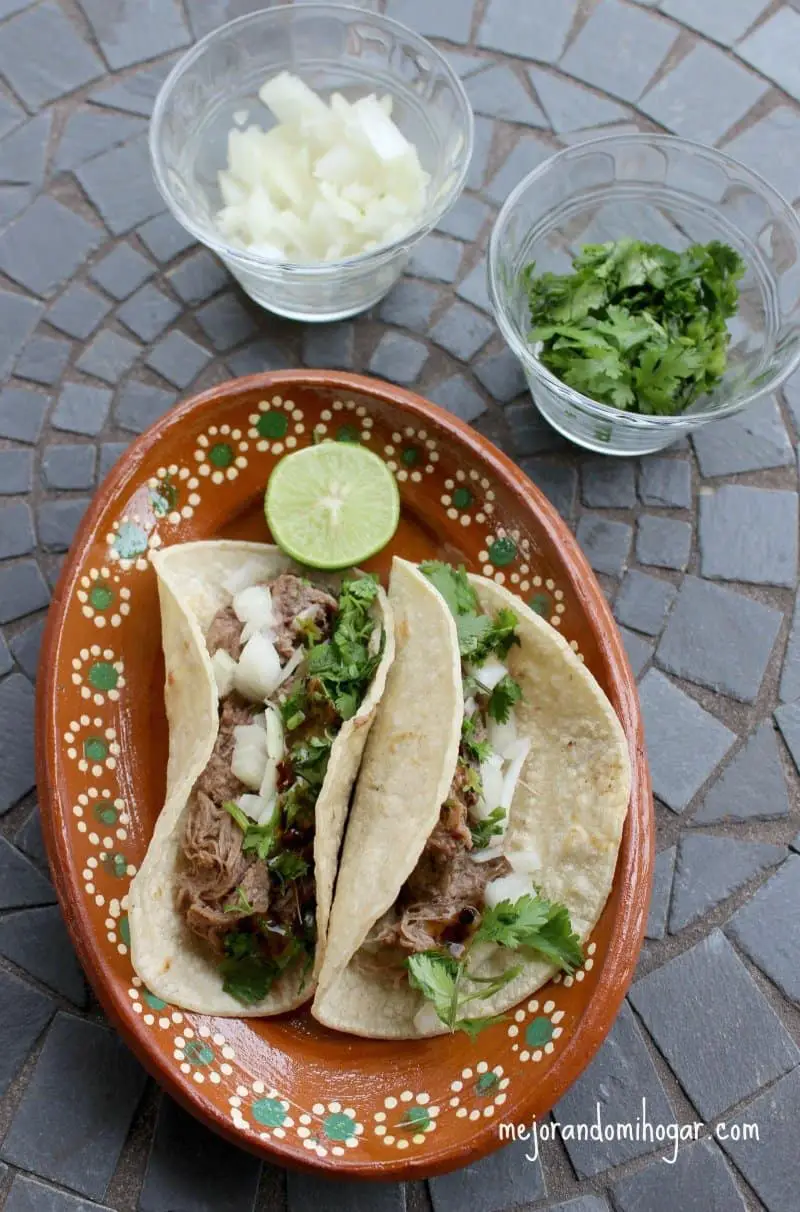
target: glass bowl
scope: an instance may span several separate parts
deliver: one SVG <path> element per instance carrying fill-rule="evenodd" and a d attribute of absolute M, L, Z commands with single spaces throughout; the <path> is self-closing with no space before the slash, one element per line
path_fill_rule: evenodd
<path fill-rule="evenodd" d="M 782 196 L 755 173 L 720 151 L 670 136 L 643 134 L 609 136 L 562 150 L 527 176 L 509 196 L 494 225 L 489 248 L 489 289 L 497 322 L 508 344 L 521 361 L 535 404 L 550 424 L 564 436 L 589 449 L 614 455 L 637 455 L 662 449 L 694 429 L 738 411 L 777 388 L 800 362 L 800 220 Z M 740 311 L 728 324 L 731 337 L 726 375 L 716 389 L 676 416 L 643 416 L 596 402 L 560 381 L 541 363 L 528 340 L 530 325 L 527 298 L 521 271 L 532 261 L 538 271 L 569 272 L 572 256 L 585 244 L 615 240 L 626 235 L 679 250 L 695 242 L 724 241 L 736 248 L 746 263 L 746 275 L 740 282 Z"/>
<path fill-rule="evenodd" d="M 402 273 L 411 248 L 434 226 L 460 195 L 473 149 L 473 115 L 462 84 L 441 54 L 428 42 L 394 20 L 357 8 L 327 2 L 274 7 L 235 20 L 206 36 L 176 64 L 158 94 L 150 127 L 150 147 L 155 180 L 172 213 L 196 238 L 217 253 L 248 294 L 262 306 L 285 317 L 309 321 L 338 320 L 364 310 L 380 299 Z M 413 230 L 400 240 L 358 256 L 334 262 L 304 264 L 272 261 L 231 245 L 214 226 L 214 215 L 222 205 L 216 175 L 227 163 L 227 136 L 232 126 L 254 123 L 267 130 L 275 122 L 256 94 L 261 85 L 280 70 L 289 70 L 325 96 L 336 89 L 351 100 L 368 93 L 390 94 L 394 101 L 393 120 L 418 150 L 422 165 L 431 176 L 428 207 Z"/>

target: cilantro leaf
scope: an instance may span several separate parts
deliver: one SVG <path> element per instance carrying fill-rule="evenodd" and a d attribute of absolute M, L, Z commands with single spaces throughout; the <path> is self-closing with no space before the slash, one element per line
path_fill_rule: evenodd
<path fill-rule="evenodd" d="M 274 818 L 265 824 L 257 825 L 250 819 L 234 801 L 225 801 L 222 806 L 232 817 L 244 834 L 242 845 L 243 852 L 249 852 L 254 851 L 259 859 L 266 860 L 274 843 L 276 836 L 276 823 Z"/>
<path fill-rule="evenodd" d="M 409 956 L 406 962 L 411 986 L 421 991 L 427 1000 L 432 1002 L 441 1020 L 451 1026 L 453 1002 L 457 992 L 457 983 L 460 973 L 459 960 L 447 953 L 429 950 Z"/>
<path fill-rule="evenodd" d="M 461 1018 L 455 1021 L 454 1026 L 454 1030 L 461 1030 L 468 1034 L 473 1043 L 482 1030 L 508 1020 L 508 1015 L 502 1014 L 489 1016 L 474 1018 Z"/>
<path fill-rule="evenodd" d="M 492 629 L 491 619 L 485 615 L 478 615 L 462 614 L 455 617 L 460 654 L 461 658 L 475 660 L 482 656 L 486 650 L 487 641 Z"/>
<path fill-rule="evenodd" d="M 490 717 L 499 723 L 507 723 L 512 708 L 522 697 L 522 690 L 518 683 L 508 673 L 496 684 L 491 693 L 487 709 Z"/>
<path fill-rule="evenodd" d="M 465 755 L 479 763 L 484 762 L 492 751 L 492 747 L 488 739 L 476 740 L 476 720 L 474 716 L 465 716 L 462 722 L 462 734 L 461 747 Z"/>
<path fill-rule="evenodd" d="M 486 908 L 474 937 L 477 940 L 495 942 L 506 948 L 514 950 L 525 948 L 536 951 L 569 974 L 583 962 L 583 952 L 578 938 L 573 930 L 568 910 L 565 906 L 552 902 L 537 894 L 524 896 L 513 902 L 506 900 L 491 908 Z"/>
<path fill-rule="evenodd" d="M 268 868 L 283 883 L 297 879 L 307 874 L 309 867 L 308 862 L 301 856 L 292 851 L 284 851 L 268 860 Z"/>
<path fill-rule="evenodd" d="M 254 910 L 241 886 L 237 887 L 234 899 L 231 903 L 225 906 L 225 913 L 238 913 L 251 914 Z"/>
<path fill-rule="evenodd" d="M 478 850 L 485 849 L 489 844 L 492 837 L 503 834 L 506 815 L 506 810 L 498 805 L 485 819 L 469 825 L 472 838 L 473 849 Z"/>
<path fill-rule="evenodd" d="M 235 932 L 227 935 L 224 944 L 226 955 L 218 967 L 223 980 L 223 990 L 244 1005 L 256 1004 L 265 998 L 280 971 L 277 964 L 261 954 L 255 935 L 244 932 Z"/>
<path fill-rule="evenodd" d="M 383 645 L 383 636 L 376 652 L 372 640 L 376 624 L 371 612 L 371 607 L 378 593 L 378 581 L 373 575 L 343 581 L 340 592 L 338 613 L 335 618 L 330 639 L 322 643 L 315 643 L 310 649 L 307 659 L 308 674 L 318 683 L 324 696 L 331 702 L 342 719 L 349 719 L 356 713 L 379 662 Z M 284 701 L 284 719 L 288 728 L 287 711 L 291 720 L 300 708 L 291 709 L 290 698 Z"/>
<path fill-rule="evenodd" d="M 440 561 L 428 561 L 420 564 L 420 570 L 434 586 L 445 600 L 453 616 L 461 614 L 476 614 L 479 610 L 477 595 L 469 581 L 464 566 L 457 568 Z"/>

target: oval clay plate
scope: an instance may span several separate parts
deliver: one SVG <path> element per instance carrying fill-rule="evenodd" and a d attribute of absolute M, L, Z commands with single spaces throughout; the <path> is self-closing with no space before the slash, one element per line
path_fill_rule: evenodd
<path fill-rule="evenodd" d="M 78 954 L 102 1004 L 136 1054 L 169 1092 L 208 1124 L 240 1145 L 285 1163 L 367 1177 L 421 1177 L 461 1166 L 499 1146 L 499 1122 L 527 1123 L 548 1111 L 590 1060 L 608 1031 L 631 979 L 645 926 L 652 865 L 652 804 L 635 686 L 605 598 L 567 529 L 544 498 L 510 461 L 470 428 L 411 393 L 365 378 L 339 373 L 299 371 L 260 375 L 216 387 L 175 410 L 135 442 L 103 485 L 77 537 L 50 613 L 39 685 L 38 780 L 53 877 Z M 393 554 L 459 562 L 510 587 L 562 632 L 605 688 L 627 732 L 633 769 L 632 796 L 612 893 L 575 977 L 558 977 L 472 1043 L 463 1033 L 420 1042 L 380 1042 L 339 1034 L 317 1025 L 306 1008 L 275 1019 L 221 1019 L 184 1012 L 154 997 L 131 970 L 126 895 L 163 803 L 168 745 L 157 590 L 150 557 L 154 550 L 180 541 L 226 537 L 269 541 L 262 498 L 271 469 L 283 454 L 312 442 L 314 432 L 336 440 L 362 442 L 385 459 L 399 482 L 403 516 L 391 546 L 366 565 L 386 577 Z"/>

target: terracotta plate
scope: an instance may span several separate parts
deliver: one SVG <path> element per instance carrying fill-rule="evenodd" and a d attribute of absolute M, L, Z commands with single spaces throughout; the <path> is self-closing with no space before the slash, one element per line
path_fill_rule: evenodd
<path fill-rule="evenodd" d="M 373 380 L 342 374 L 301 371 L 261 375 L 216 387 L 173 412 L 134 443 L 103 485 L 77 538 L 50 613 L 39 687 L 38 774 L 46 837 L 58 893 L 82 963 L 104 1007 L 137 1055 L 170 1093 L 211 1126 L 249 1149 L 294 1164 L 374 1177 L 418 1177 L 454 1168 L 497 1147 L 500 1121 L 527 1122 L 547 1111 L 588 1063 L 612 1023 L 635 966 L 646 917 L 652 862 L 652 805 L 634 682 L 604 596 L 563 522 L 520 471 L 474 431 L 416 396 Z M 584 967 L 573 978 L 557 979 L 474 1042 L 462 1035 L 400 1045 L 339 1035 L 317 1025 L 306 1010 L 264 1021 L 205 1018 L 162 1003 L 133 975 L 128 950 L 127 892 L 163 802 L 167 748 L 159 616 L 150 553 L 165 544 L 224 536 L 269 540 L 261 506 L 265 484 L 277 458 L 311 441 L 315 430 L 338 440 L 363 442 L 385 459 L 399 481 L 403 516 L 394 542 L 370 566 L 385 575 L 393 552 L 414 560 L 434 557 L 457 561 L 509 585 L 563 633 L 605 687 L 627 731 L 634 773 L 631 804 L 611 898 L 590 942 Z"/>

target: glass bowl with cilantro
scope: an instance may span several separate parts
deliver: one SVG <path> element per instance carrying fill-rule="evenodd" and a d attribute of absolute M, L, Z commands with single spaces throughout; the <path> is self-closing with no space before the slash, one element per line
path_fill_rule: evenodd
<path fill-rule="evenodd" d="M 800 221 L 790 205 L 762 178 L 722 152 L 668 135 L 624 133 L 565 148 L 529 174 L 510 195 L 497 218 L 489 246 L 489 288 L 498 326 L 523 367 L 535 403 L 548 422 L 564 436 L 589 449 L 614 455 L 638 455 L 661 449 L 703 425 L 737 412 L 777 389 L 800 362 Z"/>

